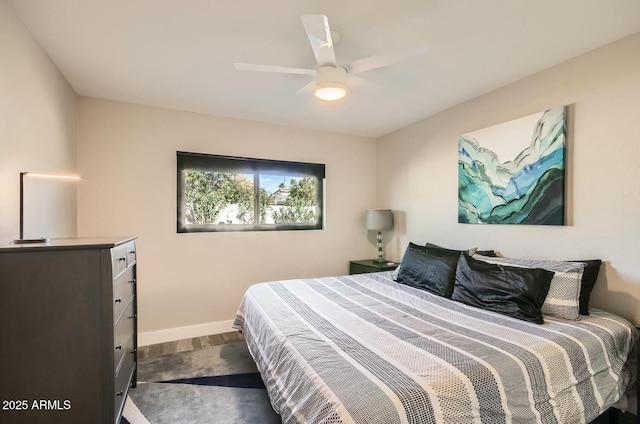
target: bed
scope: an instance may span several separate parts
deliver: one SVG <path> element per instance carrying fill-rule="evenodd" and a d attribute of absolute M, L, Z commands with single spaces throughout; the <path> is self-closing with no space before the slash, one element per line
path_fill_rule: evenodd
<path fill-rule="evenodd" d="M 259 283 L 249 288 L 240 304 L 233 326 L 242 332 L 267 388 L 274 410 L 280 414 L 284 423 L 560 423 L 565 424 L 590 422 L 612 406 L 625 401 L 625 393 L 635 379 L 635 328 L 626 320 L 607 312 L 596 310 L 576 320 L 545 316 L 543 324 L 532 323 L 465 304 L 395 281 L 391 272 Z"/>

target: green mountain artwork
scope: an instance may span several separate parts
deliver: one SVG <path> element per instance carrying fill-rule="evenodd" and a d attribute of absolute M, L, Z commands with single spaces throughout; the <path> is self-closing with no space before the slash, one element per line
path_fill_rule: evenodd
<path fill-rule="evenodd" d="M 459 178 L 458 223 L 502 224 L 564 225 L 564 193 L 566 118 L 565 107 L 557 107 L 543 112 L 531 132 L 530 140 L 514 140 L 509 138 L 512 133 L 505 131 L 505 139 L 499 141 L 506 143 L 519 143 L 524 149 L 512 160 L 501 162 L 495 152 L 481 145 L 482 141 L 466 135 L 459 136 L 459 155 L 458 166 Z M 500 134 L 500 129 L 497 125 L 492 134 Z"/>

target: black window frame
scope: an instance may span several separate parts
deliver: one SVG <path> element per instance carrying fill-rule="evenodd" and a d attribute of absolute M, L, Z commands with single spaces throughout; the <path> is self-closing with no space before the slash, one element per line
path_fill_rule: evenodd
<path fill-rule="evenodd" d="M 207 232 L 263 231 L 314 230 L 324 229 L 324 198 L 325 164 L 309 163 L 218 155 L 177 151 L 177 233 Z M 255 224 L 198 224 L 186 225 L 186 217 L 184 197 L 185 193 L 184 174 L 185 170 L 202 170 L 218 172 L 254 173 L 254 192 L 255 196 L 254 213 L 256 217 L 259 212 L 259 175 L 283 175 L 295 177 L 315 177 L 318 181 L 316 195 L 318 219 L 316 223 L 259 224 L 259 220 L 254 220 Z"/>

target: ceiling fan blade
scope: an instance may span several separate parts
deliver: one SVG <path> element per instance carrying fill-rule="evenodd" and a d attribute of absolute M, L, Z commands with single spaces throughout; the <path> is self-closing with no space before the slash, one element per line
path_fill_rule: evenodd
<path fill-rule="evenodd" d="M 355 87 L 353 88 L 360 87 L 365 87 L 369 90 L 375 90 L 379 91 L 384 89 L 385 87 L 377 83 L 363 78 L 358 76 L 349 75 L 348 79 L 349 81 L 349 85 Z"/>
<path fill-rule="evenodd" d="M 429 51 L 425 44 L 418 44 L 390 53 L 372 56 L 356 60 L 343 65 L 349 74 L 356 74 L 383 67 L 402 62 L 417 56 L 425 54 Z"/>
<path fill-rule="evenodd" d="M 302 93 L 306 94 L 310 94 L 313 93 L 313 90 L 315 86 L 315 81 L 311 81 L 299 90 L 298 89 L 297 94 L 302 94 Z"/>
<path fill-rule="evenodd" d="M 316 70 L 311 69 L 297 68 L 266 65 L 251 64 L 245 63 L 234 63 L 235 70 L 252 71 L 265 72 L 284 73 L 291 74 L 314 75 Z"/>
<path fill-rule="evenodd" d="M 310 43 L 315 55 L 317 62 L 319 66 L 327 64 L 336 64 L 335 52 L 331 35 L 331 30 L 329 26 L 328 19 L 325 15 L 302 15 L 302 21 Z"/>

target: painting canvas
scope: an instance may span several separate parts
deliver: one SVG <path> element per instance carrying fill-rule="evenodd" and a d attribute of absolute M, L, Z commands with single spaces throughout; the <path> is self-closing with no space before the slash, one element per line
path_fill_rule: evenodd
<path fill-rule="evenodd" d="M 459 136 L 458 157 L 459 182 L 458 187 L 458 223 L 498 224 L 564 225 L 565 214 L 564 207 L 566 120 L 566 107 L 559 107 Z"/>

